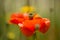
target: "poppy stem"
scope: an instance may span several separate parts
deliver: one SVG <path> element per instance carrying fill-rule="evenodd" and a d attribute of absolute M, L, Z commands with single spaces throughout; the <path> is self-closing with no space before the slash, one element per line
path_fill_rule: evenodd
<path fill-rule="evenodd" d="M 35 34 L 35 40 L 38 40 L 38 36 L 37 33 L 38 31 L 36 29 Z"/>
<path fill-rule="evenodd" d="M 33 36 L 33 40 L 38 40 L 37 32 L 36 30 Z"/>
<path fill-rule="evenodd" d="M 36 29 L 35 27 L 35 32 L 33 36 L 34 36 L 34 39 L 32 40 L 40 40 L 38 38 L 38 34 L 39 24 L 37 24 L 35 25 Z"/>

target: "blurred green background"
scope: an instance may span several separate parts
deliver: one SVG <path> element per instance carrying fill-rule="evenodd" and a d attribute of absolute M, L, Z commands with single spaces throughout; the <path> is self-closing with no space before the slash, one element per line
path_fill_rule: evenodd
<path fill-rule="evenodd" d="M 60 0 L 0 0 L 0 40 L 36 40 L 32 37 L 29 38 L 29 39 L 23 36 L 24 35 L 20 32 L 18 27 L 15 27 L 18 25 L 10 25 L 6 22 L 9 20 L 10 15 L 14 12 L 20 12 L 20 8 L 24 6 L 29 4 L 30 5 L 36 8 L 36 12 L 39 14 L 41 15 L 39 16 L 45 17 L 50 19 L 51 23 L 51 24 L 50 28 L 46 34 L 44 34 L 44 35 L 38 32 L 37 34 L 38 38 L 38 40 L 60 40 Z"/>

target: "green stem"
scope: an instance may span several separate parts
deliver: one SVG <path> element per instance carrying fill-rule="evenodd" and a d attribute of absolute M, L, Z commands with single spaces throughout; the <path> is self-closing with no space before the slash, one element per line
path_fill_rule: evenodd
<path fill-rule="evenodd" d="M 38 40 L 38 31 L 36 29 L 36 33 L 34 34 L 36 34 L 36 38 L 34 39 Z"/>
<path fill-rule="evenodd" d="M 35 28 L 36 26 L 34 36 L 34 40 L 39 40 L 38 34 L 39 24 L 37 24 L 36 23 Z"/>

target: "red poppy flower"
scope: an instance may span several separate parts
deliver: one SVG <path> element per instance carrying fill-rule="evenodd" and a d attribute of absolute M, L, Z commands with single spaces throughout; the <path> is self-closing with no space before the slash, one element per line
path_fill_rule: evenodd
<path fill-rule="evenodd" d="M 39 20 L 25 20 L 23 23 L 23 27 L 20 26 L 20 29 L 23 34 L 28 37 L 32 36 L 35 32 L 35 28 L 36 24 L 40 24 Z M 40 26 L 39 25 L 39 27 L 40 27 Z"/>
<path fill-rule="evenodd" d="M 40 26 L 39 31 L 43 33 L 46 33 L 48 30 L 50 26 L 50 21 L 46 18 L 42 18 L 40 22 Z"/>
<path fill-rule="evenodd" d="M 23 15 L 21 14 L 14 13 L 16 14 L 12 14 L 10 20 L 10 22 L 14 24 L 18 24 L 20 22 L 21 23 L 24 19 L 23 20 Z"/>
<path fill-rule="evenodd" d="M 46 33 L 48 30 L 50 26 L 50 21 L 46 18 L 36 17 L 32 17 L 34 18 L 30 20 L 28 15 L 20 14 L 12 14 L 11 17 L 10 22 L 14 24 L 18 24 L 22 33 L 26 36 L 29 37 L 33 35 L 35 33 L 36 29 L 37 28 L 37 30 L 41 32 L 42 33 Z M 38 29 L 37 26 L 36 25 L 38 24 L 39 25 Z"/>
<path fill-rule="evenodd" d="M 33 20 L 25 20 L 23 24 L 23 27 L 20 27 L 21 32 L 26 36 L 28 37 L 33 35 L 35 30 L 35 29 L 34 25 Z"/>
<path fill-rule="evenodd" d="M 12 14 L 10 20 L 11 23 L 16 24 L 21 23 L 25 20 L 29 19 L 29 17 L 25 15 L 20 13 L 21 14 L 17 13 L 14 13 L 16 14 Z"/>
<path fill-rule="evenodd" d="M 44 18 L 40 19 L 42 18 L 37 19 L 39 18 L 31 20 L 25 20 L 23 24 L 23 27 L 20 27 L 20 29 L 24 35 L 28 37 L 33 35 L 36 29 L 36 24 L 38 24 L 39 25 L 38 30 L 42 33 L 46 33 L 48 30 L 50 25 L 50 21 L 46 18 L 47 19 Z M 48 23 L 48 21 L 49 21 L 49 22 Z"/>
<path fill-rule="evenodd" d="M 36 17 L 37 18 L 33 18 L 38 21 L 38 19 L 40 24 L 38 25 L 40 25 L 39 30 L 41 33 L 46 33 L 48 30 L 50 26 L 50 20 L 46 18 Z"/>
<path fill-rule="evenodd" d="M 16 24 L 21 23 L 25 20 L 22 18 L 13 18 L 9 21 L 14 24 Z"/>

